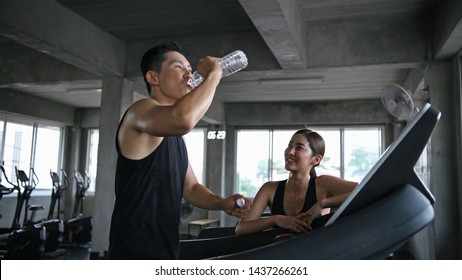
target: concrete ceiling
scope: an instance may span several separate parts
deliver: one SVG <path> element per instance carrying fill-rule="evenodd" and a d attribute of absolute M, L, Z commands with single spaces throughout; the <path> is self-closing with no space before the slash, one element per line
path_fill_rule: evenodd
<path fill-rule="evenodd" d="M 378 99 L 385 85 L 396 83 L 402 85 L 414 93 L 420 91 L 424 85 L 422 71 L 428 61 L 453 57 L 462 48 L 462 1 L 414 0 L 179 0 L 61 0 L 53 1 L 17 0 L 0 0 L 0 90 L 9 89 L 80 108 L 96 108 L 100 106 L 102 78 L 109 76 L 125 77 L 135 83 L 135 100 L 147 95 L 138 67 L 140 58 L 147 49 L 164 40 L 175 39 L 182 42 L 192 66 L 204 55 L 222 56 L 236 49 L 242 49 L 248 56 L 249 66 L 243 71 L 223 79 L 218 89 L 217 100 L 224 102 L 316 101 L 323 100 Z"/>

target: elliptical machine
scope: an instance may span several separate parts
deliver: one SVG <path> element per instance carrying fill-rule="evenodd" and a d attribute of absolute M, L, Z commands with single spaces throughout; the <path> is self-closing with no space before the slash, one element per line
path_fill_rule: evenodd
<path fill-rule="evenodd" d="M 46 230 L 45 226 L 39 224 L 35 224 L 31 226 L 21 228 L 19 221 L 23 204 L 27 195 L 19 186 L 19 184 L 15 185 L 8 178 L 2 164 L 0 170 L 1 199 L 5 195 L 10 194 L 15 191 L 17 191 L 16 207 L 12 225 L 12 228 L 0 228 L 0 259 L 14 259 L 18 260 L 23 259 L 30 260 L 43 258 L 45 253 L 46 235 Z M 7 187 L 1 183 L 2 177 L 13 187 Z"/>
<path fill-rule="evenodd" d="M 16 169 L 16 175 L 18 182 L 22 189 L 23 203 L 26 205 L 23 224 L 23 228 L 30 227 L 42 226 L 46 228 L 46 239 L 44 257 L 46 259 L 53 259 L 62 256 L 65 252 L 59 247 L 63 239 L 64 231 L 64 224 L 62 220 L 58 219 L 42 219 L 36 222 L 34 218 L 37 211 L 46 209 L 41 205 L 33 205 L 29 204 L 32 192 L 38 184 L 39 180 L 33 168 L 31 168 L 31 181 L 23 170 Z M 28 211 L 32 212 L 30 219 L 28 216 Z M 14 222 L 19 224 L 19 219 Z M 22 211 L 19 208 L 19 213 Z M 20 207 L 22 207 L 21 203 Z"/>
<path fill-rule="evenodd" d="M 56 203 L 58 206 L 56 216 L 57 219 L 61 219 L 61 199 L 64 191 L 68 188 L 69 184 L 69 180 L 68 179 L 67 174 L 62 168 L 61 172 L 62 176 L 61 178 L 57 173 L 50 170 L 50 175 L 52 182 L 53 187 L 52 190 L 50 205 L 48 215 L 48 219 L 53 219 Z"/>
<path fill-rule="evenodd" d="M 33 168 L 29 169 L 32 175 L 30 181 L 29 178 L 23 170 L 19 170 L 16 166 L 15 169 L 17 181 L 17 183 L 22 189 L 23 203 L 19 206 L 22 208 L 24 203 L 25 205 L 25 211 L 23 221 L 23 227 L 34 223 L 34 219 L 36 211 L 43 210 L 45 208 L 41 205 L 30 205 L 29 202 L 33 191 L 38 184 L 39 180 Z M 19 216 L 15 222 L 19 227 Z M 28 211 L 32 212 L 30 219 L 29 219 L 28 215 Z M 18 209 L 20 213 L 22 209 Z"/>
<path fill-rule="evenodd" d="M 83 200 L 86 196 L 86 191 L 89 187 L 89 176 L 86 182 L 79 173 L 76 176 L 76 191 L 72 217 L 64 221 L 64 236 L 61 245 L 68 253 L 68 259 L 76 259 L 89 258 L 89 251 L 91 244 L 92 222 L 92 217 L 85 217 L 83 214 Z M 53 187 L 48 218 L 51 219 L 55 214 L 56 203 L 57 205 L 56 219 L 61 219 L 61 199 L 64 192 L 69 187 L 69 180 L 67 174 L 64 170 L 61 170 L 61 176 L 50 170 L 50 176 L 53 183 Z"/>
<path fill-rule="evenodd" d="M 10 194 L 15 191 L 14 185 L 10 183 L 7 177 L 6 178 L 6 173 L 3 166 L 0 166 L 1 171 L 0 176 L 0 191 L 1 189 L 0 196 L 0 202 L 4 195 L 6 195 Z M 2 177 L 5 177 L 6 181 L 13 187 L 7 187 L 2 184 Z M 0 213 L 0 219 L 4 218 L 3 217 Z"/>
<path fill-rule="evenodd" d="M 83 213 L 83 201 L 86 196 L 86 192 L 90 186 L 90 177 L 85 172 L 86 178 L 84 179 L 79 171 L 74 171 L 76 185 L 75 198 L 72 217 L 64 222 L 64 236 L 62 244 L 69 252 L 69 258 L 74 259 L 76 258 L 81 259 L 83 254 L 85 258 L 89 258 L 92 236 L 92 222 L 93 220 L 91 216 L 85 216 Z M 63 191 L 68 188 L 69 181 L 66 172 L 62 171 L 62 179 L 56 173 L 52 172 L 50 174 L 52 178 L 54 189 L 52 201 L 53 205 L 51 205 L 49 215 L 53 215 L 54 205 L 58 203 L 58 212 L 57 216 L 59 217 L 60 213 L 60 201 Z M 78 255 L 74 257 L 74 251 Z"/>
<path fill-rule="evenodd" d="M 86 193 L 90 186 L 91 182 L 91 180 L 87 172 L 84 172 L 85 176 L 85 178 L 83 177 L 79 171 L 75 171 L 74 174 L 76 182 L 77 187 L 75 195 L 75 200 L 73 212 L 73 217 L 76 217 L 84 215 L 83 206 L 83 201 L 86 197 Z"/>

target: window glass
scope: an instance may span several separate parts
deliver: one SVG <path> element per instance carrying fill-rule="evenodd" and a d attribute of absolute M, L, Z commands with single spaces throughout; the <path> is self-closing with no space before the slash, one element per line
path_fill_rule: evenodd
<path fill-rule="evenodd" d="M 288 172 L 285 168 L 285 159 L 284 154 L 285 150 L 288 146 L 289 142 L 295 131 L 296 130 L 273 130 L 272 153 L 272 173 L 271 171 L 272 177 L 267 179 L 275 181 L 284 180 L 288 178 Z"/>
<path fill-rule="evenodd" d="M 345 158 L 345 172 L 344 177 L 345 179 L 359 182 L 369 171 L 378 160 L 382 152 L 382 140 L 380 128 L 362 128 L 364 129 L 355 128 L 349 129 L 345 129 L 345 150 L 344 154 Z"/>
<path fill-rule="evenodd" d="M 32 141 L 33 133 L 33 126 L 19 123 L 7 122 L 5 134 L 4 159 L 4 167 L 8 177 L 13 183 L 16 183 L 15 167 L 26 172 L 27 175 L 29 175 L 30 166 Z"/>
<path fill-rule="evenodd" d="M 334 176 L 341 177 L 341 140 L 340 136 L 341 134 L 339 129 L 334 130 L 320 129 L 316 129 L 315 131 L 322 136 L 325 142 L 325 153 L 320 165 L 316 167 L 316 171 L 317 175 L 330 175 Z"/>
<path fill-rule="evenodd" d="M 236 162 L 237 190 L 243 195 L 249 197 L 254 197 L 256 193 L 263 183 L 267 181 L 269 177 L 268 166 L 270 159 L 269 155 L 270 147 L 269 149 L 270 131 L 268 130 L 240 130 L 238 132 L 236 153 L 237 152 Z"/>
<path fill-rule="evenodd" d="M 34 161 L 34 170 L 39 180 L 38 184 L 35 188 L 52 188 L 52 181 L 50 175 L 50 170 L 59 173 L 60 163 L 60 151 L 61 129 L 58 127 L 38 127 Z"/>
<path fill-rule="evenodd" d="M 89 129 L 88 138 L 87 159 L 86 170 L 90 178 L 90 186 L 88 190 L 90 192 L 94 192 L 95 190 L 97 170 L 98 151 L 99 139 L 99 130 L 97 129 Z M 82 176 L 84 175 L 83 173 Z"/>
<path fill-rule="evenodd" d="M 203 184 L 204 180 L 205 142 L 205 128 L 195 128 L 189 133 L 184 136 L 185 142 L 187 147 L 189 160 L 199 183 Z"/>
<path fill-rule="evenodd" d="M 3 141 L 4 137 L 4 127 L 5 123 L 1 118 L 0 120 L 0 165 L 3 165 L 3 155 L 4 145 Z"/>

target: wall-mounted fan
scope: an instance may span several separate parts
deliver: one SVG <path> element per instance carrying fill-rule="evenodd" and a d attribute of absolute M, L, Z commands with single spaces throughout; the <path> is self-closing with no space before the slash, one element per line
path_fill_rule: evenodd
<path fill-rule="evenodd" d="M 391 84 L 393 85 L 388 85 L 383 88 L 382 93 L 381 99 L 384 106 L 389 113 L 399 119 L 409 119 L 414 113 L 416 109 L 411 93 L 400 86 L 395 84 Z"/>

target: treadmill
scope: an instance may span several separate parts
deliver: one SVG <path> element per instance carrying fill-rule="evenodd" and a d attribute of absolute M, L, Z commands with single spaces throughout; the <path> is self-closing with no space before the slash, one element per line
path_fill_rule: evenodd
<path fill-rule="evenodd" d="M 407 125 L 399 136 L 392 143 L 365 177 L 356 187 L 340 207 L 328 219 L 324 226 L 309 232 L 275 242 L 282 233 L 277 230 L 270 230 L 246 235 L 181 241 L 180 246 L 180 259 L 252 259 L 305 260 L 313 259 L 320 260 L 335 259 L 339 260 L 354 259 L 385 259 L 398 249 L 414 235 L 433 221 L 434 215 L 433 205 L 435 198 L 415 172 L 414 167 L 423 150 L 428 142 L 441 116 L 441 112 L 428 103 L 422 109 Z"/>

